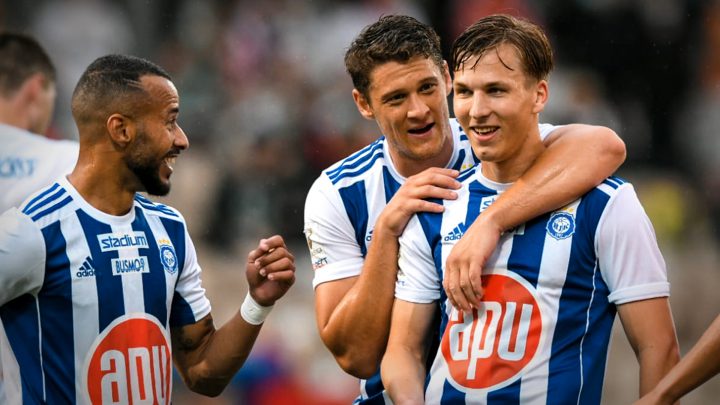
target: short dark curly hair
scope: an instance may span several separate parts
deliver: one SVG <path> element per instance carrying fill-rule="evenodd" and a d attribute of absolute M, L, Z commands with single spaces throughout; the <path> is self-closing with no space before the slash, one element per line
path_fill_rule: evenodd
<path fill-rule="evenodd" d="M 420 56 L 431 59 L 442 71 L 443 61 L 439 36 L 431 27 L 411 17 L 402 15 L 389 15 L 381 17 L 377 22 L 365 27 L 352 43 L 345 55 L 344 59 L 346 68 L 352 79 L 354 87 L 364 96 L 368 99 L 368 89 L 370 85 L 370 75 L 376 66 L 391 61 L 406 63 L 413 57 Z"/>
<path fill-rule="evenodd" d="M 136 96 L 145 92 L 140 83 L 142 77 L 148 75 L 161 76 L 171 81 L 170 75 L 163 68 L 145 59 L 127 55 L 112 54 L 98 58 L 90 64 L 80 78 L 73 92 L 71 106 L 73 116 L 79 125 L 98 119 L 104 119 L 107 115 L 117 112 L 129 113 L 135 106 L 128 96 Z"/>
<path fill-rule="evenodd" d="M 504 14 L 497 14 L 482 18 L 466 29 L 455 41 L 452 47 L 451 58 L 451 65 L 454 72 L 463 69 L 465 64 L 473 57 L 481 57 L 488 51 L 494 49 L 503 44 L 511 44 L 517 51 L 527 75 L 537 80 L 546 80 L 553 67 L 553 53 L 548 39 L 540 27 L 524 19 Z"/>

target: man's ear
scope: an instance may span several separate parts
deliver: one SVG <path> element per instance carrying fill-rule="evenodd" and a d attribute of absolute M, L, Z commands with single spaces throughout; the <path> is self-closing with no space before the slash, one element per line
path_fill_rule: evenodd
<path fill-rule="evenodd" d="M 447 93 L 450 94 L 452 90 L 452 77 L 449 70 L 449 66 L 447 62 L 448 61 L 443 60 L 443 78 L 445 82 L 446 85 Z"/>
<path fill-rule="evenodd" d="M 129 117 L 119 113 L 114 113 L 107 118 L 106 126 L 112 142 L 124 148 L 133 141 L 136 133 L 136 123 Z"/>
<path fill-rule="evenodd" d="M 361 115 L 365 118 L 370 120 L 374 120 L 374 114 L 371 107 L 369 102 L 365 96 L 361 92 L 356 89 L 352 90 L 353 99 Z"/>
<path fill-rule="evenodd" d="M 533 113 L 537 114 L 541 112 L 544 108 L 548 100 L 549 94 L 549 89 L 548 84 L 546 80 L 540 80 L 535 87 L 535 102 L 533 108 Z"/>

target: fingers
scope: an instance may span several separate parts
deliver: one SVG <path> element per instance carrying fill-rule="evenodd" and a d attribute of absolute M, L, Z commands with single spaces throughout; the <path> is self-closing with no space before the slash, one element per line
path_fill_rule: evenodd
<path fill-rule="evenodd" d="M 262 256 L 273 251 L 278 248 L 285 248 L 285 251 L 287 251 L 284 241 L 282 237 L 278 235 L 275 235 L 269 238 L 260 240 L 257 248 L 251 251 L 248 256 L 248 262 L 252 263 Z"/>
<path fill-rule="evenodd" d="M 280 280 L 287 278 L 283 274 L 287 272 L 294 273 L 295 269 L 294 260 L 290 257 L 283 257 L 277 260 L 258 265 L 259 269 L 258 273 L 262 276 L 266 276 L 270 280 Z"/>

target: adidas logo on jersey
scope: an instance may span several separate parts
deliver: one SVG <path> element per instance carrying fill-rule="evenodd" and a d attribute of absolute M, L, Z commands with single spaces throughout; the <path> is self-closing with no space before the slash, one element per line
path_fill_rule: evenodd
<path fill-rule="evenodd" d="M 76 273 L 76 277 L 78 278 L 95 277 L 95 270 L 92 259 L 89 255 L 84 261 Z"/>
<path fill-rule="evenodd" d="M 456 226 L 455 226 L 451 232 L 442 239 L 446 242 L 451 241 L 456 241 L 460 239 L 463 235 L 467 228 L 465 224 L 464 223 L 460 223 Z"/>

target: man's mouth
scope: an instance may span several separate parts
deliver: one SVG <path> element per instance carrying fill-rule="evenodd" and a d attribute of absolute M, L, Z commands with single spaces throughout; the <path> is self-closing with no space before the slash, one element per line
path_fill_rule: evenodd
<path fill-rule="evenodd" d="M 500 128 L 499 126 L 474 126 L 470 128 L 471 132 L 475 135 L 481 139 L 488 139 L 492 137 Z"/>
<path fill-rule="evenodd" d="M 163 161 L 168 168 L 169 168 L 172 173 L 173 169 L 173 165 L 174 165 L 177 158 L 178 154 L 172 153 L 174 154 L 168 154 L 163 160 Z"/>
<path fill-rule="evenodd" d="M 434 127 L 435 123 L 431 123 L 421 128 L 410 129 L 407 131 L 411 134 L 416 135 L 421 135 L 426 133 L 432 129 Z"/>

